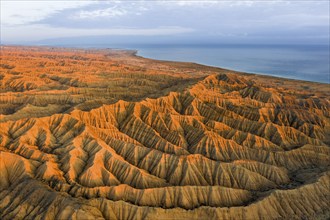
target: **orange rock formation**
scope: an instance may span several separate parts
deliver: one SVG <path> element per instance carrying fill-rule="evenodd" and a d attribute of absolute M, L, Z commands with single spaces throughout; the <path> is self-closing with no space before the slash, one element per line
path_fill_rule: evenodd
<path fill-rule="evenodd" d="M 137 57 L 130 51 L 65 49 L 57 48 L 1 46 L 0 105 L 0 219 L 283 219 L 325 219 L 330 217 L 330 100 L 329 85 L 242 73 L 194 64 L 157 61 Z"/>

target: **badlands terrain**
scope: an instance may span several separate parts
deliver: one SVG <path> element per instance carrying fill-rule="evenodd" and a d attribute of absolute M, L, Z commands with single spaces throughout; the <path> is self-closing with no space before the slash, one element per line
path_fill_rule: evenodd
<path fill-rule="evenodd" d="M 136 56 L 134 51 L 66 49 L 61 48 L 1 46 L 0 91 L 0 219 L 196 219 L 328 219 L 330 215 L 330 90 L 328 84 L 305 82 L 237 72 L 195 64 L 151 60 Z"/>

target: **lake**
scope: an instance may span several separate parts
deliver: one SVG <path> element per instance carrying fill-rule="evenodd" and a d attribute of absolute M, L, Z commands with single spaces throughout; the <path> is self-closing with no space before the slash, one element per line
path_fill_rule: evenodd
<path fill-rule="evenodd" d="M 187 45 L 183 46 L 173 45 L 154 45 L 142 46 L 136 45 L 134 46 L 126 47 L 126 49 L 138 49 L 138 55 L 143 57 L 162 60 L 183 61 L 194 62 L 211 66 L 215 66 L 239 71 L 277 76 L 287 78 L 298 79 L 318 82 L 329 83 L 329 75 L 330 70 L 329 63 L 329 45 L 270 45 Z"/>

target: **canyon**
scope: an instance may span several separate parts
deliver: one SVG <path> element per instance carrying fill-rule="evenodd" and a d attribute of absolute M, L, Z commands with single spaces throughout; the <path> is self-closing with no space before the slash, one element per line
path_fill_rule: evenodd
<path fill-rule="evenodd" d="M 9 46 L 1 45 L 0 88 L 0 219 L 326 219 L 330 217 L 330 93 L 329 84 L 292 80 L 263 75 L 250 74 L 192 63 L 151 60 L 137 56 L 135 51 L 123 50 Z"/>

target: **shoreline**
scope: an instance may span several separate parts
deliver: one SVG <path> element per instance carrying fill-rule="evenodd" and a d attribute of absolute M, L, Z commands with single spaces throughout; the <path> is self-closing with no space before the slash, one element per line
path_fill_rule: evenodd
<path fill-rule="evenodd" d="M 295 81 L 313 83 L 330 85 L 330 81 L 329 83 L 314 81 L 305 80 L 292 78 L 288 78 L 284 76 L 267 74 L 266 73 L 250 72 L 232 69 L 225 67 L 224 67 L 209 65 L 201 63 L 184 61 L 166 60 L 158 59 L 147 57 L 141 56 L 143 55 L 138 55 L 138 51 L 136 57 L 140 58 L 147 59 L 154 61 L 163 62 L 168 62 L 185 63 L 189 63 L 206 67 L 219 69 L 223 70 L 227 70 L 231 72 L 239 73 L 244 74 L 253 75 L 265 77 L 269 77 L 278 79 L 291 80 Z"/>
<path fill-rule="evenodd" d="M 301 79 L 285 77 L 285 76 L 269 74 L 260 72 L 242 71 L 220 66 L 210 65 L 192 61 L 184 61 L 168 60 L 158 59 L 150 57 L 146 57 L 138 53 L 142 50 L 137 49 L 115 48 L 110 48 L 104 47 L 106 48 L 96 47 L 82 47 L 78 46 L 76 47 L 72 46 L 70 47 L 62 46 L 40 45 L 22 45 L 0 44 L 0 48 L 5 47 L 31 48 L 29 49 L 37 48 L 42 48 L 46 50 L 57 51 L 55 50 L 62 51 L 82 52 L 96 53 L 101 52 L 109 52 L 120 55 L 126 55 L 138 58 L 155 62 L 165 63 L 172 64 L 178 63 L 183 64 L 189 64 L 198 66 L 204 68 L 224 71 L 228 71 L 233 73 L 244 74 L 252 76 L 260 76 L 264 78 L 271 78 L 279 80 L 287 80 L 294 81 L 302 83 L 309 83 L 326 85 L 330 85 L 330 81 L 326 82 L 313 81 Z"/>
<path fill-rule="evenodd" d="M 300 82 L 304 82 L 321 84 L 330 85 L 330 82 L 326 83 L 326 82 L 313 81 L 300 79 L 295 78 L 291 78 L 283 76 L 270 74 L 259 72 L 244 71 L 240 70 L 232 69 L 228 67 L 224 67 L 211 65 L 192 61 L 184 61 L 168 60 L 158 59 L 144 56 L 139 54 L 139 50 L 137 49 L 136 48 L 136 53 L 134 56 L 139 58 L 146 59 L 154 61 L 163 62 L 182 63 L 189 63 L 206 67 L 210 68 L 214 68 L 223 70 L 227 70 L 231 72 L 239 73 L 243 74 L 254 75 L 265 77 L 269 77 L 278 79 L 291 80 Z M 122 49 L 125 51 L 126 51 L 126 49 Z M 128 51 L 131 49 L 127 49 Z"/>
<path fill-rule="evenodd" d="M 295 47 L 284 48 L 282 53 L 282 47 L 281 49 L 269 47 L 268 49 L 262 49 L 265 47 L 246 47 L 240 48 L 235 46 L 231 47 L 222 46 L 217 48 L 212 49 L 205 47 L 206 48 L 193 47 L 186 50 L 179 47 L 167 48 L 159 47 L 160 50 L 164 48 L 164 51 L 157 52 L 158 48 L 140 48 L 138 55 L 145 58 L 161 60 L 169 60 L 177 62 L 192 62 L 207 66 L 217 67 L 234 71 L 239 72 L 262 75 L 272 76 L 280 78 L 321 83 L 326 84 L 330 84 L 330 71 L 328 67 L 328 61 L 324 62 L 325 58 L 329 57 L 328 53 L 323 50 L 319 50 L 315 53 L 304 48 L 304 47 L 298 50 L 292 49 Z M 229 54 L 227 59 L 226 54 Z"/>

